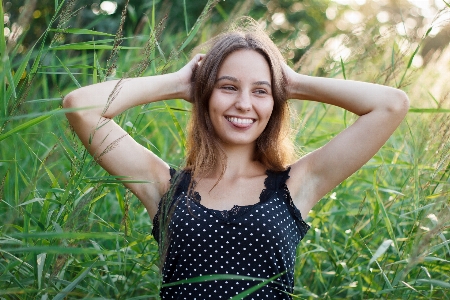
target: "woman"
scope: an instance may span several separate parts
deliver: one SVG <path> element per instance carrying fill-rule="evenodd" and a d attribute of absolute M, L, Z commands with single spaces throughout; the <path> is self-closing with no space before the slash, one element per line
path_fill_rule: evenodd
<path fill-rule="evenodd" d="M 293 275 L 296 247 L 310 227 L 302 219 L 324 195 L 357 170 L 373 156 L 398 126 L 408 111 L 409 103 L 407 96 L 402 91 L 389 87 L 367 83 L 305 76 L 295 72 L 285 64 L 279 51 L 267 35 L 254 25 L 240 30 L 222 34 L 213 40 L 211 48 L 206 55 L 197 54 L 190 62 L 177 72 L 163 75 L 106 82 L 75 90 L 65 97 L 63 104 L 65 108 L 90 107 L 94 108 L 68 113 L 67 118 L 82 142 L 103 168 L 113 175 L 121 175 L 142 183 L 128 182 L 124 183 L 143 203 L 154 222 L 153 232 L 162 249 L 164 286 L 160 295 L 166 299 L 227 299 L 251 288 L 255 290 L 249 297 L 253 299 L 290 299 L 294 282 Z M 131 107 L 172 98 L 181 98 L 193 103 L 185 169 L 177 171 L 150 151 L 136 142 L 111 119 Z M 358 120 L 322 147 L 293 162 L 293 147 L 289 137 L 289 113 L 287 99 L 305 99 L 338 106 L 359 115 Z M 182 282 L 199 276 L 227 274 L 229 278 L 203 277 L 200 282 Z"/>

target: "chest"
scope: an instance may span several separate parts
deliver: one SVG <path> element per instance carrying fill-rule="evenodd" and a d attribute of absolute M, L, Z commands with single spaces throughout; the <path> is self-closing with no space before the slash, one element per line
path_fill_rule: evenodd
<path fill-rule="evenodd" d="M 208 208 L 218 210 L 229 210 L 236 206 L 247 206 L 257 204 L 260 200 L 260 195 L 265 188 L 265 184 L 266 175 L 262 176 L 256 176 L 251 178 L 227 179 L 222 179 L 218 182 L 215 180 L 206 180 L 208 179 L 200 180 L 195 186 L 195 191 L 197 192 L 202 205 Z"/>

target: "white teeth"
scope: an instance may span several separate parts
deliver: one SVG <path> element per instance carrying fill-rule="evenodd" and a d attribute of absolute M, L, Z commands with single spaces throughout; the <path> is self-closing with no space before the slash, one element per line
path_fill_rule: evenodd
<path fill-rule="evenodd" d="M 233 123 L 238 124 L 250 124 L 254 122 L 254 120 L 252 119 L 246 119 L 234 117 L 226 117 L 227 120 Z"/>

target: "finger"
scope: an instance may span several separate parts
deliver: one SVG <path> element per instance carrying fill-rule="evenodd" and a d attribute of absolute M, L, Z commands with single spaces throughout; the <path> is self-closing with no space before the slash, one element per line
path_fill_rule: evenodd
<path fill-rule="evenodd" d="M 196 60 L 202 60 L 206 55 L 207 54 L 199 53 L 194 56 L 198 59 Z"/>
<path fill-rule="evenodd" d="M 205 54 L 196 54 L 196 56 L 194 58 L 195 63 L 199 66 L 201 65 L 201 62 L 205 56 Z"/>

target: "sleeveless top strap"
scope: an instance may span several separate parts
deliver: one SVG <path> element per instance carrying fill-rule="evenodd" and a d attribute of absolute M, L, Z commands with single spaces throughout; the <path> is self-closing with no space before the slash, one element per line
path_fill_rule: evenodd
<path fill-rule="evenodd" d="M 160 219 L 162 211 L 169 211 L 172 206 L 181 193 L 189 186 L 190 181 L 190 177 L 186 172 L 182 171 L 178 171 L 171 167 L 170 168 L 170 178 L 169 182 L 170 184 L 169 189 L 162 197 L 159 202 L 157 212 L 154 217 L 152 223 L 153 225 L 152 234 L 157 242 L 159 243 L 160 231 Z M 163 205 L 170 205 L 168 206 L 163 209 Z"/>
<path fill-rule="evenodd" d="M 265 181 L 266 190 L 262 192 L 267 195 L 261 196 L 261 200 L 269 198 L 265 196 L 269 196 L 273 192 L 280 192 L 283 199 L 300 232 L 301 238 L 303 239 L 310 227 L 303 219 L 299 210 L 295 205 L 290 194 L 290 192 L 286 184 L 286 180 L 290 178 L 289 174 L 291 167 L 289 167 L 285 170 L 280 172 L 269 171 L 268 169 L 267 174 L 268 176 Z"/>

